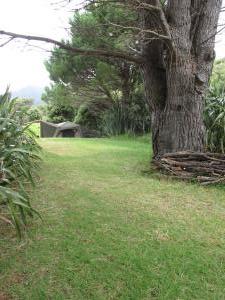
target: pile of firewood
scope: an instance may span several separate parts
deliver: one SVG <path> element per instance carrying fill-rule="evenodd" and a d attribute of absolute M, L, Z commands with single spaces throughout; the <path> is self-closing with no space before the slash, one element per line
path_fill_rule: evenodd
<path fill-rule="evenodd" d="M 219 183 L 225 183 L 225 154 L 209 153 L 182 152 L 177 152 L 175 153 L 166 154 L 159 160 L 154 160 L 153 163 L 156 167 L 165 173 L 184 180 L 191 180 L 195 179 L 200 183 L 204 185 Z"/>

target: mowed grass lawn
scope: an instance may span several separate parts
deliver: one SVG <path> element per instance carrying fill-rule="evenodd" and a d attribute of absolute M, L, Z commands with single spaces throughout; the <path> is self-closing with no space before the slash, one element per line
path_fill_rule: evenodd
<path fill-rule="evenodd" d="M 225 189 L 221 187 L 204 188 L 197 185 L 158 178 L 149 172 L 150 148 L 147 138 L 132 139 L 126 138 L 114 138 L 110 139 L 43 139 L 39 141 L 44 149 L 44 161 L 41 173 L 41 180 L 35 193 L 33 203 L 41 213 L 44 221 L 37 220 L 31 221 L 28 236 L 19 243 L 11 229 L 7 229 L 7 235 L 1 232 L 0 249 L 0 299 L 27 299 L 31 300 L 60 299 L 178 299 L 225 299 Z"/>

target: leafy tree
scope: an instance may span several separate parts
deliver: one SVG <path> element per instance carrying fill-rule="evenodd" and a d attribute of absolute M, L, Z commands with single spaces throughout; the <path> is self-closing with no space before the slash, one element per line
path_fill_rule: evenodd
<path fill-rule="evenodd" d="M 54 83 L 56 84 L 51 84 L 50 87 L 45 87 L 44 91 L 42 95 L 42 99 L 45 103 L 50 104 L 48 103 L 54 104 L 52 103 L 63 105 L 70 105 L 74 102 L 73 99 L 74 96 L 72 91 L 69 86 L 65 86 L 64 84 L 58 83 Z"/>
<path fill-rule="evenodd" d="M 74 122 L 78 124 L 92 130 L 101 130 L 102 116 L 107 109 L 109 109 L 109 105 L 107 101 L 97 99 L 98 100 L 92 100 L 84 103 L 80 105 L 76 115 Z"/>
<path fill-rule="evenodd" d="M 34 103 L 33 99 L 29 98 L 16 98 L 14 101 L 14 108 L 13 108 L 17 113 L 17 117 L 19 121 L 20 119 L 20 123 L 25 124 L 25 123 L 42 119 L 42 114 L 39 108 L 35 106 L 34 107 Z"/>
<path fill-rule="evenodd" d="M 27 112 L 27 116 L 29 121 L 31 122 L 34 121 L 38 121 L 42 119 L 42 115 L 41 112 L 38 107 L 31 107 Z"/>
<path fill-rule="evenodd" d="M 31 98 L 16 98 L 15 101 L 14 108 L 18 110 L 25 111 L 26 111 L 32 107 L 34 103 L 34 100 Z"/>
<path fill-rule="evenodd" d="M 50 87 L 46 87 L 43 94 L 42 95 L 42 100 L 47 104 L 46 108 L 46 112 L 45 112 L 47 120 L 54 123 L 58 123 L 68 121 L 72 121 L 74 120 L 75 110 L 72 99 L 73 99 L 73 96 L 69 87 L 59 83 L 53 84 Z"/>
<path fill-rule="evenodd" d="M 72 121 L 74 120 L 75 110 L 74 112 L 74 107 L 66 105 L 58 104 L 49 104 L 47 108 L 47 121 L 55 123 L 59 123 L 67 121 Z"/>
<path fill-rule="evenodd" d="M 98 58 L 89 57 L 87 58 L 70 55 L 62 49 L 56 49 L 48 62 L 46 62 L 46 67 L 50 74 L 50 78 L 57 83 L 63 83 L 71 86 L 76 93 L 83 101 L 95 97 L 103 96 L 113 103 L 116 95 L 115 91 L 118 90 L 122 92 L 124 96 L 129 98 L 129 93 L 132 92 L 132 87 L 130 77 L 132 72 L 136 72 L 134 65 L 126 63 L 124 61 L 107 58 L 108 59 L 101 60 Z M 115 21 L 122 17 L 120 9 L 115 10 L 115 8 L 108 5 L 106 6 L 101 6 L 98 8 L 82 14 L 75 13 L 74 18 L 70 21 L 71 27 L 71 45 L 78 45 L 84 48 L 93 46 L 102 48 L 111 47 L 116 47 L 116 45 L 121 45 L 121 33 L 115 30 L 112 25 L 108 25 L 102 28 L 101 23 L 103 19 L 111 17 L 110 22 Z M 116 19 L 111 16 L 117 16 Z"/>
<path fill-rule="evenodd" d="M 55 82 L 55 86 L 51 86 L 52 101 L 58 102 L 58 98 L 65 99 L 64 103 L 68 102 L 67 97 L 79 108 L 75 121 L 92 129 L 100 129 L 104 130 L 105 125 L 110 126 L 106 124 L 106 119 L 111 114 L 118 120 L 113 125 L 118 127 L 117 132 L 122 133 L 133 130 L 141 132 L 136 126 L 131 124 L 130 119 L 135 107 L 135 117 L 144 120 L 149 119 L 149 110 L 144 101 L 144 95 L 142 86 L 140 73 L 138 69 L 134 64 L 125 62 L 121 60 L 92 58 L 75 57 L 60 49 L 55 49 L 52 56 L 46 64 L 46 67 L 50 74 L 50 78 Z M 124 20 L 124 11 L 111 5 L 106 5 L 81 13 L 76 13 L 71 21 L 71 27 L 72 45 L 78 45 L 81 47 L 90 47 L 94 45 L 101 48 L 118 46 L 122 49 L 126 43 L 127 37 L 125 38 L 123 29 L 116 29 L 111 23 Z M 66 96 L 62 96 L 58 87 L 62 86 L 66 91 Z M 116 118 L 115 113 L 119 112 L 123 111 L 122 117 Z M 127 14 L 131 23 L 134 17 L 131 13 Z M 149 129 L 149 120 L 142 128 Z M 101 27 L 103 19 L 107 19 L 103 28 Z M 121 125 L 117 122 L 120 119 Z M 113 133 L 113 130 L 106 130 Z M 109 109 L 107 114 L 104 112 Z M 107 99 L 108 105 L 105 104 Z M 73 97 L 69 96 L 73 93 Z"/>

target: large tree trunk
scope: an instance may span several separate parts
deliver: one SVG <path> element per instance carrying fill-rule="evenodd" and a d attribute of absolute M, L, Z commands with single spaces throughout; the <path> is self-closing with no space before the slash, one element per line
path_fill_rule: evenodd
<path fill-rule="evenodd" d="M 177 64 L 176 65 L 167 70 L 167 88 L 166 103 L 164 107 L 156 106 L 152 114 L 153 148 L 155 157 L 159 157 L 166 153 L 188 150 L 197 151 L 204 151 L 204 142 L 205 132 L 203 118 L 204 98 L 202 92 L 200 93 L 197 88 L 198 83 L 196 81 L 191 66 L 184 63 L 182 64 Z"/>
<path fill-rule="evenodd" d="M 143 73 L 146 95 L 152 110 L 152 138 L 154 158 L 160 158 L 163 154 L 181 151 L 191 151 L 200 152 L 204 151 L 205 143 L 205 131 L 203 119 L 204 99 L 207 89 L 214 59 L 214 45 L 220 8 L 222 3 L 222 0 L 174 0 L 168 2 L 166 15 L 170 30 L 173 46 L 173 54 L 171 48 L 166 47 L 162 48 L 162 41 L 154 41 L 144 45 L 143 50 L 146 59 L 143 68 Z M 145 11 L 142 16 L 142 24 L 143 28 L 150 28 L 155 30 L 157 23 L 149 12 Z M 157 4 L 157 0 L 148 0 L 149 4 L 153 5 Z"/>
<path fill-rule="evenodd" d="M 166 153 L 170 153 L 180 151 L 189 151 L 187 150 L 198 152 L 204 151 L 205 139 L 205 133 L 203 121 L 203 105 L 202 100 L 197 97 L 189 95 L 190 96 L 185 95 L 185 101 L 189 102 L 189 108 L 185 105 L 181 104 L 180 97 L 175 95 L 173 99 L 175 104 L 170 104 L 166 107 L 165 111 L 153 112 L 152 122 L 153 132 L 153 149 L 155 158 L 160 156 Z"/>

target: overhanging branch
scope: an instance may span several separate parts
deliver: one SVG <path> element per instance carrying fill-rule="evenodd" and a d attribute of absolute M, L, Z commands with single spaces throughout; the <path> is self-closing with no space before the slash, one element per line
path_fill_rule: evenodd
<path fill-rule="evenodd" d="M 135 63 L 136 64 L 141 64 L 145 61 L 144 60 L 142 56 L 134 56 L 124 52 L 120 51 L 109 51 L 98 49 L 86 49 L 76 48 L 62 42 L 49 38 L 38 36 L 20 34 L 12 32 L 8 32 L 3 30 L 0 30 L 0 35 L 10 36 L 9 42 L 14 39 L 22 39 L 32 41 L 36 41 L 45 42 L 57 46 L 62 49 L 66 50 L 76 55 L 86 56 L 103 57 L 111 57 L 124 60 Z"/>

